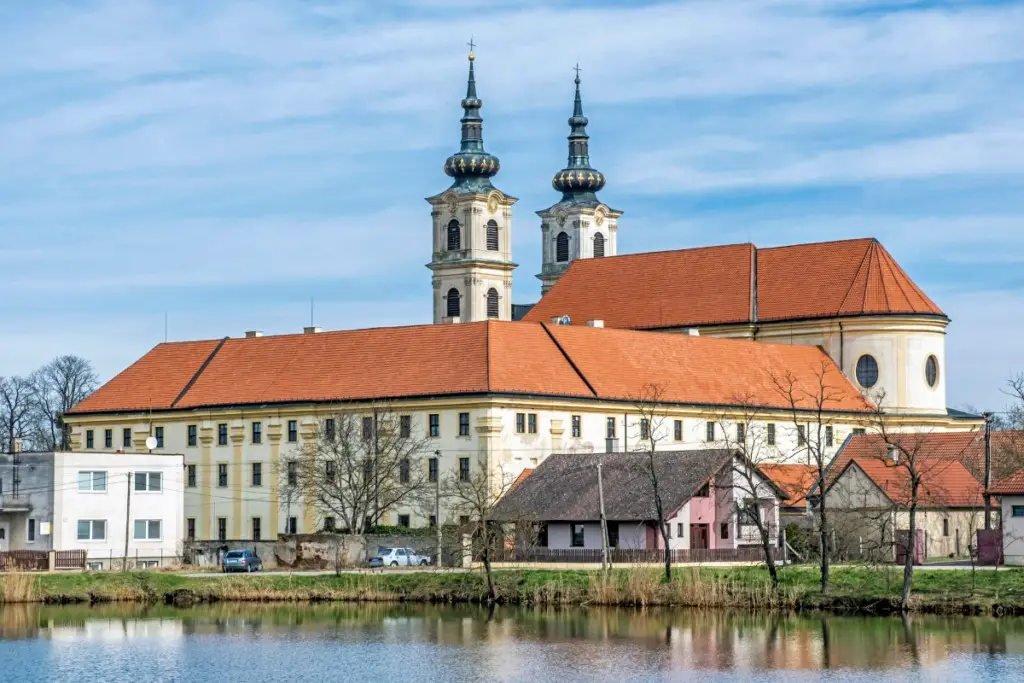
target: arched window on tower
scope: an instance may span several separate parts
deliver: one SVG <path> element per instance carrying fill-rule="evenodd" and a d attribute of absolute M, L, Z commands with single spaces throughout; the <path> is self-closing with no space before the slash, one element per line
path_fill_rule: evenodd
<path fill-rule="evenodd" d="M 493 288 L 490 288 L 487 293 L 487 300 L 486 309 L 488 318 L 499 318 L 499 296 L 497 290 Z"/>
<path fill-rule="evenodd" d="M 499 247 L 498 226 L 496 222 L 493 219 L 488 221 L 486 228 L 486 244 L 487 250 L 498 251 Z"/>
<path fill-rule="evenodd" d="M 560 232 L 556 238 L 556 261 L 560 263 L 567 262 L 569 259 L 569 236 L 564 232 Z"/>
<path fill-rule="evenodd" d="M 448 317 L 456 317 L 460 316 L 460 296 L 459 292 L 455 287 L 448 290 L 446 298 L 446 309 Z"/>
<path fill-rule="evenodd" d="M 596 233 L 593 242 L 593 253 L 595 258 L 604 257 L 605 255 L 605 239 L 602 233 Z"/>
<path fill-rule="evenodd" d="M 447 249 L 450 251 L 455 251 L 461 249 L 461 231 L 458 221 L 453 219 L 449 223 L 447 229 Z"/>

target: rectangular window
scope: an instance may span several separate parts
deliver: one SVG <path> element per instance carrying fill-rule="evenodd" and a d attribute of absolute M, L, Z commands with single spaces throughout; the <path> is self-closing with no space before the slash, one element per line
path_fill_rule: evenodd
<path fill-rule="evenodd" d="M 289 443 L 296 443 L 298 439 L 297 428 L 297 420 L 289 420 L 287 423 L 287 439 Z M 328 420 L 328 438 L 333 439 L 333 430 L 334 420 Z"/>
<path fill-rule="evenodd" d="M 616 418 L 612 417 L 608 417 L 606 420 L 606 439 L 612 439 L 616 438 Z"/>
<path fill-rule="evenodd" d="M 408 459 L 403 459 L 399 464 L 399 482 L 402 484 L 406 484 L 410 483 L 410 463 Z"/>
<path fill-rule="evenodd" d="M 77 525 L 77 540 L 82 541 L 102 541 L 106 539 L 106 520 L 78 520 Z"/>
<path fill-rule="evenodd" d="M 537 542 L 539 547 L 546 548 L 549 546 L 548 533 L 548 527 L 546 523 L 541 523 L 536 526 L 537 534 Z"/>
<path fill-rule="evenodd" d="M 866 433 L 866 430 L 863 428 L 854 428 L 851 432 L 855 435 L 862 435 Z"/>
<path fill-rule="evenodd" d="M 584 524 L 578 523 L 573 523 L 571 526 L 571 547 L 584 547 L 585 541 Z"/>
<path fill-rule="evenodd" d="M 197 425 L 193 424 L 187 425 L 187 446 L 192 447 L 197 446 Z"/>
<path fill-rule="evenodd" d="M 261 517 L 252 517 L 252 538 L 255 542 L 261 540 Z"/>
<path fill-rule="evenodd" d="M 261 422 L 255 421 L 251 425 L 252 439 L 252 444 L 260 444 L 262 441 L 262 427 Z"/>
<path fill-rule="evenodd" d="M 27 543 L 34 543 L 36 539 L 36 520 L 32 518 L 27 519 Z"/>
<path fill-rule="evenodd" d="M 706 424 L 706 442 L 713 442 L 715 439 L 715 422 L 709 420 Z"/>
<path fill-rule="evenodd" d="M 459 414 L 459 419 L 458 436 L 470 436 L 470 414 L 467 412 L 463 412 Z"/>
<path fill-rule="evenodd" d="M 429 517 L 428 523 L 428 527 L 433 528 L 437 526 L 437 519 L 436 515 L 432 514 Z"/>
<path fill-rule="evenodd" d="M 158 472 L 136 472 L 134 475 L 134 492 L 160 492 L 162 489 L 162 475 Z"/>
<path fill-rule="evenodd" d="M 293 516 L 287 518 L 286 523 L 286 533 L 293 534 L 297 534 L 297 517 Z"/>
<path fill-rule="evenodd" d="M 363 462 L 363 478 L 364 482 L 370 482 L 373 478 L 373 462 L 368 459 Z"/>
<path fill-rule="evenodd" d="M 196 537 L 196 519 L 191 517 L 186 519 L 187 525 L 187 539 L 194 541 Z"/>
<path fill-rule="evenodd" d="M 217 532 L 218 540 L 223 541 L 227 540 L 227 519 L 224 517 L 217 517 Z"/>
<path fill-rule="evenodd" d="M 362 437 L 364 441 L 370 441 L 373 437 L 373 417 L 362 417 Z"/>
<path fill-rule="evenodd" d="M 122 433 L 123 443 L 123 448 L 131 448 L 132 444 L 132 432 L 131 428 L 124 428 Z"/>
<path fill-rule="evenodd" d="M 736 428 L 736 437 L 737 443 L 742 445 L 745 444 L 746 436 L 746 427 L 745 423 L 737 423 Z"/>
<path fill-rule="evenodd" d="M 825 436 L 826 446 L 829 447 L 833 446 L 834 436 L 833 432 L 833 428 L 831 425 L 827 425 L 825 429 Z"/>
<path fill-rule="evenodd" d="M 401 415 L 399 425 L 399 434 L 400 438 L 410 438 L 411 434 L 411 416 L 407 415 Z"/>
<path fill-rule="evenodd" d="M 398 526 L 401 527 L 408 528 L 410 525 L 410 515 L 406 514 L 399 514 L 398 517 Z"/>
<path fill-rule="evenodd" d="M 430 483 L 438 483 L 438 457 L 433 457 L 428 459 L 428 479 Z"/>
<path fill-rule="evenodd" d="M 262 487 L 262 462 L 253 462 L 251 465 L 251 487 Z"/>
<path fill-rule="evenodd" d="M 326 532 L 332 532 L 332 533 L 336 531 L 336 524 L 335 517 L 331 516 L 324 517 L 323 526 L 323 530 Z"/>
<path fill-rule="evenodd" d="M 459 525 L 462 526 L 468 525 L 470 521 L 470 517 L 467 515 L 460 515 L 459 518 Z"/>
<path fill-rule="evenodd" d="M 81 492 L 105 492 L 107 489 L 107 471 L 80 471 L 78 474 L 78 490 Z"/>
<path fill-rule="evenodd" d="M 806 429 L 804 425 L 797 425 L 797 440 L 798 446 L 804 446 L 806 443 Z"/>
<path fill-rule="evenodd" d="M 104 447 L 107 449 L 113 449 L 113 429 L 104 429 Z"/>
<path fill-rule="evenodd" d="M 721 523 L 720 528 L 720 535 L 721 539 L 725 540 L 729 539 L 729 523 Z"/>
<path fill-rule="evenodd" d="M 336 431 L 334 418 L 329 418 L 325 420 L 325 428 L 326 438 L 331 441 L 335 440 Z M 292 427 L 295 421 L 289 421 L 289 441 L 291 441 Z M 297 440 L 297 433 L 296 438 Z"/>
<path fill-rule="evenodd" d="M 943 519 L 943 536 L 947 538 L 950 534 L 949 533 L 949 520 L 947 519 Z"/>
<path fill-rule="evenodd" d="M 1011 517 L 1024 517 L 1024 505 L 1011 505 Z"/>
<path fill-rule="evenodd" d="M 94 430 L 86 430 L 86 449 L 94 449 Z"/>
<path fill-rule="evenodd" d="M 571 434 L 572 438 L 581 438 L 581 415 L 571 415 Z"/>
<path fill-rule="evenodd" d="M 287 484 L 290 486 L 296 486 L 298 474 L 297 471 L 297 461 L 290 461 L 287 463 L 286 478 Z"/>
<path fill-rule="evenodd" d="M 459 481 L 466 482 L 470 481 L 470 459 L 467 457 L 461 457 L 459 460 Z"/>
<path fill-rule="evenodd" d="M 226 446 L 228 443 L 228 425 L 225 423 L 219 423 L 218 426 L 218 446 Z"/>
<path fill-rule="evenodd" d="M 327 482 L 333 483 L 335 478 L 335 463 L 332 461 L 327 461 L 325 464 L 325 477 Z"/>
<path fill-rule="evenodd" d="M 619 544 L 619 522 L 606 522 L 608 541 L 609 548 L 617 548 Z"/>
<path fill-rule="evenodd" d="M 191 488 L 195 488 L 197 485 L 197 466 L 194 464 L 190 464 L 186 466 L 187 476 L 187 487 Z"/>
<path fill-rule="evenodd" d="M 527 415 L 528 419 L 527 421 L 528 425 L 528 433 L 532 434 L 536 434 L 538 432 L 537 419 L 537 414 L 532 413 Z"/>
<path fill-rule="evenodd" d="M 683 441 L 683 420 L 674 420 L 673 429 L 673 437 L 675 441 Z"/>
<path fill-rule="evenodd" d="M 641 418 L 640 423 L 640 439 L 645 440 L 650 438 L 650 431 L 649 422 L 647 418 Z"/>
<path fill-rule="evenodd" d="M 157 448 L 164 448 L 164 427 L 160 426 L 156 426 L 154 430 L 154 435 L 156 439 Z"/>
<path fill-rule="evenodd" d="M 684 523 L 677 523 L 677 540 L 685 537 Z"/>
<path fill-rule="evenodd" d="M 161 520 L 135 520 L 134 525 L 134 534 L 133 536 L 135 540 L 159 540 L 161 537 Z"/>
<path fill-rule="evenodd" d="M 775 423 L 768 423 L 767 428 L 766 439 L 767 445 L 773 446 L 776 444 Z"/>
<path fill-rule="evenodd" d="M 526 433 L 526 417 L 525 413 L 516 413 L 515 424 L 515 429 L 516 433 L 521 434 Z"/>
<path fill-rule="evenodd" d="M 217 484 L 219 488 L 226 488 L 228 485 L 228 465 L 225 463 L 220 463 L 217 465 L 218 473 L 218 484 Z"/>
<path fill-rule="evenodd" d="M 439 427 L 439 414 L 430 414 L 428 418 L 429 429 L 428 433 L 430 437 L 439 437 L 440 428 Z"/>
<path fill-rule="evenodd" d="M 696 492 L 695 497 L 706 498 L 710 496 L 710 483 L 706 481 L 700 489 Z"/>

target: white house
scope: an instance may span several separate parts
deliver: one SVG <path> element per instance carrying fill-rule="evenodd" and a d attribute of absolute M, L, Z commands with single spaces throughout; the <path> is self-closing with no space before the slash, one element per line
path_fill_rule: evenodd
<path fill-rule="evenodd" d="M 1001 506 L 1001 514 L 1004 564 L 1024 566 L 1024 470 L 1020 470 L 1011 476 L 999 482 L 989 490 L 990 494 L 998 496 Z"/>

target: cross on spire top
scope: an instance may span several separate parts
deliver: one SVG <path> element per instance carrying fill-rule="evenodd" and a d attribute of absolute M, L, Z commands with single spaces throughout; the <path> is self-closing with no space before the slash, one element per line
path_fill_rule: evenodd
<path fill-rule="evenodd" d="M 474 36 L 471 35 L 471 40 L 466 44 L 470 47 L 469 58 L 472 61 L 474 58 L 474 49 L 476 45 L 474 41 Z"/>

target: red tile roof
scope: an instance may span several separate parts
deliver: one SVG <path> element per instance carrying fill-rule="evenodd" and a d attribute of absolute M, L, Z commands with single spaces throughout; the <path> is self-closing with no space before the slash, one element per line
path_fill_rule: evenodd
<path fill-rule="evenodd" d="M 899 444 L 914 456 L 915 466 L 922 478 L 919 494 L 919 505 L 923 507 L 983 507 L 983 484 L 970 470 L 977 456 L 978 432 L 956 433 L 902 434 L 891 437 L 892 441 Z M 889 454 L 887 444 L 880 435 L 864 434 L 852 436 L 830 467 L 832 481 L 838 478 L 853 462 L 897 505 L 909 505 L 911 492 L 908 468 L 893 461 Z M 898 457 L 907 458 L 901 452 Z"/>
<path fill-rule="evenodd" d="M 74 408 L 71 414 L 201 408 L 205 407 L 478 394 L 508 394 L 575 397 L 633 401 L 649 383 L 662 385 L 666 403 L 701 405 L 741 404 L 787 408 L 771 377 L 792 372 L 798 383 L 816 387 L 816 372 L 825 371 L 826 380 L 837 397 L 830 410 L 864 412 L 872 409 L 823 351 L 815 347 L 594 328 L 490 321 L 469 324 L 402 327 L 165 344 L 159 345 Z"/>
<path fill-rule="evenodd" d="M 805 509 L 807 504 L 806 495 L 817 480 L 817 467 L 812 465 L 792 464 L 774 464 L 766 463 L 759 466 L 760 470 L 779 488 L 787 494 L 787 498 L 782 502 L 782 507 Z"/>
<path fill-rule="evenodd" d="M 523 319 L 536 322 L 549 321 L 554 317 L 568 314 L 575 324 L 600 318 L 609 327 L 646 329 L 830 317 L 844 315 L 889 314 L 945 315 L 914 283 L 876 239 L 868 238 L 762 249 L 746 244 L 636 254 L 575 261 L 557 283 Z"/>
<path fill-rule="evenodd" d="M 998 482 L 989 489 L 989 492 L 994 495 L 1024 495 L 1024 468 Z"/>

